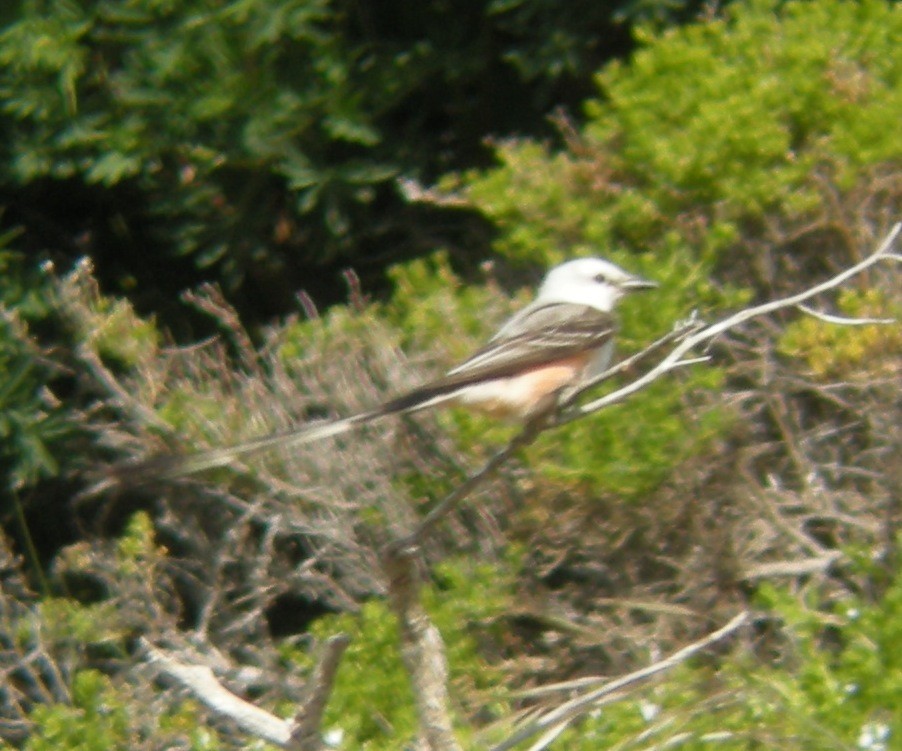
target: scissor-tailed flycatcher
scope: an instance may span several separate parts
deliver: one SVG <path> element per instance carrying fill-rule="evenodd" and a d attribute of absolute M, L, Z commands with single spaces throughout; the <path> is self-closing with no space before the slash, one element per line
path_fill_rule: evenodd
<path fill-rule="evenodd" d="M 512 317 L 483 348 L 442 377 L 367 412 L 344 419 L 264 437 L 238 445 L 184 456 L 162 457 L 150 462 L 157 477 L 173 477 L 224 465 L 243 454 L 280 446 L 293 446 L 344 433 L 354 427 L 393 414 L 408 413 L 439 405 L 460 404 L 496 415 L 528 421 L 555 407 L 562 394 L 606 370 L 612 358 L 616 321 L 612 313 L 620 297 L 631 291 L 651 288 L 658 285 L 632 275 L 612 263 L 595 257 L 564 262 L 547 273 L 534 301 Z"/>

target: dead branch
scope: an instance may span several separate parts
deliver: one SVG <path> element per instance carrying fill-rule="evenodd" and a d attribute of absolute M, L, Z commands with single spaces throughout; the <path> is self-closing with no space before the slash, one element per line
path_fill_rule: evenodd
<path fill-rule="evenodd" d="M 540 733 L 559 732 L 563 726 L 596 707 L 606 699 L 614 695 L 620 696 L 623 690 L 662 672 L 669 670 L 734 632 L 747 622 L 749 616 L 748 612 L 741 612 L 729 621 L 726 625 L 678 651 L 666 658 L 641 669 L 620 677 L 563 703 L 553 710 L 530 722 L 501 743 L 493 747 L 490 751 L 507 751 L 523 741 Z"/>
<path fill-rule="evenodd" d="M 349 637 L 340 634 L 330 638 L 323 645 L 319 660 L 307 685 L 306 701 L 294 720 L 285 720 L 264 710 L 232 693 L 217 679 L 211 668 L 205 665 L 186 664 L 142 639 L 141 646 L 148 663 L 157 668 L 159 674 L 183 686 L 214 712 L 231 720 L 251 735 L 290 751 L 315 751 L 322 747 L 320 728 L 323 711 L 329 697 L 341 656 L 349 643 Z"/>
<path fill-rule="evenodd" d="M 419 719 L 421 748 L 427 751 L 461 751 L 454 735 L 449 709 L 450 701 L 447 688 L 448 666 L 441 634 L 431 621 L 420 600 L 421 577 L 418 571 L 414 548 L 391 545 L 385 550 L 384 565 L 389 581 L 389 600 L 393 611 L 398 618 L 401 638 L 401 656 L 410 678 Z"/>
<path fill-rule="evenodd" d="M 185 687 L 204 704 L 216 713 L 232 720 L 240 727 L 252 735 L 286 749 L 291 749 L 291 722 L 278 717 L 235 695 L 222 685 L 208 666 L 185 664 L 143 640 L 142 646 L 149 664 L 157 668 L 160 674 Z"/>

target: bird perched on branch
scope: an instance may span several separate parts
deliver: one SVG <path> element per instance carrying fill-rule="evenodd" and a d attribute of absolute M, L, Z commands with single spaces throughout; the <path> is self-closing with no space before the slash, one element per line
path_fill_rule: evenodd
<path fill-rule="evenodd" d="M 654 288 L 657 284 L 631 274 L 611 262 L 597 258 L 584 258 L 566 262 L 549 270 L 533 301 L 509 319 L 482 348 L 443 376 L 365 412 L 350 417 L 267 436 L 228 447 L 184 455 L 163 455 L 123 469 L 123 475 L 162 480 L 225 465 L 242 455 L 277 447 L 290 447 L 341 434 L 363 424 L 391 415 L 410 413 L 433 407 L 457 404 L 498 416 L 528 422 L 556 408 L 562 396 L 609 368 L 617 325 L 613 310 L 620 299 L 629 292 Z"/>

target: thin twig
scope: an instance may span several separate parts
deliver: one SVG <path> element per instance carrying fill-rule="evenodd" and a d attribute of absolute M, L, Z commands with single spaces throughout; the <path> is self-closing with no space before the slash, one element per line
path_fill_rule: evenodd
<path fill-rule="evenodd" d="M 587 693 L 568 701 L 525 726 L 501 743 L 493 747 L 491 751 L 507 751 L 529 738 L 570 721 L 586 712 L 607 696 L 676 666 L 718 641 L 738 630 L 748 620 L 749 614 L 744 611 L 737 615 L 724 626 L 701 639 L 687 646 L 668 657 L 643 668 L 611 681 Z"/>
<path fill-rule="evenodd" d="M 743 572 L 742 577 L 745 581 L 764 578 L 770 579 L 779 576 L 796 577 L 816 573 L 821 573 L 828 570 L 844 557 L 838 550 L 820 556 L 798 560 L 788 561 L 773 561 L 756 564 Z"/>
<path fill-rule="evenodd" d="M 804 313 L 824 322 L 844 326 L 881 325 L 886 325 L 898 322 L 892 318 L 855 318 L 835 315 L 822 312 L 805 305 L 799 303 L 796 307 Z"/>
<path fill-rule="evenodd" d="M 581 395 L 592 390 L 602 383 L 622 374 L 633 370 L 639 363 L 667 345 L 683 340 L 688 336 L 704 328 L 705 324 L 693 314 L 687 320 L 677 322 L 671 331 L 648 345 L 640 351 L 618 362 L 586 382 L 580 384 L 578 388 L 571 393 L 565 395 L 560 404 L 561 411 L 565 411 L 576 402 Z"/>
<path fill-rule="evenodd" d="M 488 479 L 520 449 L 533 442 L 544 426 L 536 422 L 531 422 L 512 438 L 506 446 L 497 452 L 478 470 L 469 476 L 432 509 L 422 520 L 411 533 L 395 543 L 395 548 L 416 546 L 429 531 L 482 483 Z"/>
<path fill-rule="evenodd" d="M 91 347 L 83 344 L 77 347 L 76 352 L 77 357 L 99 384 L 106 388 L 111 397 L 124 409 L 128 411 L 142 423 L 167 433 L 172 432 L 172 427 L 153 410 L 147 407 L 137 398 L 121 385 L 114 374 L 105 366 L 101 359 Z"/>

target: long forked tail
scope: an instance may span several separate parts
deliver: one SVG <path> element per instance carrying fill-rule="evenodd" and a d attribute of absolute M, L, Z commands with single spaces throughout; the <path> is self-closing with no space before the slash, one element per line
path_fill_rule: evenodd
<path fill-rule="evenodd" d="M 346 433 L 361 425 L 395 414 L 409 413 L 437 405 L 454 398 L 455 389 L 425 387 L 391 400 L 372 410 L 349 417 L 284 432 L 271 434 L 243 443 L 217 449 L 185 454 L 162 454 L 140 462 L 127 462 L 112 469 L 112 482 L 129 485 L 142 484 L 177 478 L 215 468 L 226 466 L 242 456 L 275 448 L 291 448 Z"/>
<path fill-rule="evenodd" d="M 184 454 L 161 454 L 137 463 L 124 463 L 112 469 L 117 480 L 125 484 L 142 484 L 180 477 L 227 465 L 243 456 L 279 447 L 291 448 L 345 433 L 361 425 L 387 415 L 383 411 L 378 410 L 286 432 L 271 434 L 243 443 L 210 450 Z"/>

